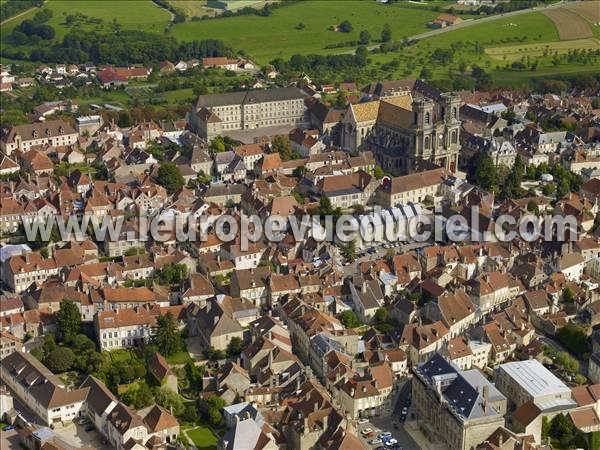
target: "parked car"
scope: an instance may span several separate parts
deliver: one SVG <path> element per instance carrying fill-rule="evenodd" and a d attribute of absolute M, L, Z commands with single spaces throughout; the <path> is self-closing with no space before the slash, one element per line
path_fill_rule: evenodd
<path fill-rule="evenodd" d="M 368 435 L 368 434 L 373 432 L 373 429 L 368 427 L 368 428 L 363 429 L 361 432 L 362 435 L 364 436 Z"/>
<path fill-rule="evenodd" d="M 88 432 L 90 432 L 94 430 L 94 426 L 93 425 L 89 425 L 85 427 L 85 431 Z"/>
<path fill-rule="evenodd" d="M 363 424 L 368 423 L 369 420 L 366 418 L 361 418 L 359 419 L 358 420 L 358 424 Z"/>
<path fill-rule="evenodd" d="M 382 443 L 381 439 L 375 438 L 376 439 L 372 439 L 369 441 L 367 442 L 371 445 L 375 445 L 380 444 Z"/>
<path fill-rule="evenodd" d="M 391 437 L 391 432 L 390 432 L 384 431 L 386 432 L 381 432 L 378 436 L 379 439 L 383 439 Z"/>
<path fill-rule="evenodd" d="M 385 440 L 385 445 L 389 447 L 389 446 L 393 446 L 399 442 L 394 438 L 391 438 L 386 441 Z"/>
<path fill-rule="evenodd" d="M 10 431 L 15 429 L 16 428 L 12 425 L 7 425 L 3 428 L 1 429 L 4 431 Z"/>

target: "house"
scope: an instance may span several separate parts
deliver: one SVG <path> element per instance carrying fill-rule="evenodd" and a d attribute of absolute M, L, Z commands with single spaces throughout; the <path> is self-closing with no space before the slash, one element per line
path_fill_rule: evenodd
<path fill-rule="evenodd" d="M 427 199 L 434 201 L 441 193 L 442 182 L 444 182 L 446 173 L 444 169 L 439 168 L 402 176 L 389 178 L 385 178 L 377 190 L 377 197 L 382 207 L 391 208 L 412 203 L 421 203 Z"/>
<path fill-rule="evenodd" d="M 153 329 L 156 325 L 156 317 L 150 314 L 149 310 L 143 306 L 138 308 L 126 309 L 119 308 L 115 311 L 99 311 L 94 317 L 94 326 L 100 349 L 107 350 L 135 347 L 149 341 L 153 333 Z"/>
<path fill-rule="evenodd" d="M 251 418 L 236 421 L 226 434 L 218 441 L 217 450 L 255 449 L 253 450 L 277 450 L 279 447 L 271 434 L 264 431 L 264 427 L 252 418 Z"/>
<path fill-rule="evenodd" d="M 444 13 L 440 15 L 436 19 L 426 24 L 430 28 L 444 28 L 448 26 L 455 25 L 462 22 L 462 20 L 460 17 L 453 15 Z"/>
<path fill-rule="evenodd" d="M 148 370 L 156 380 L 160 383 L 161 387 L 165 387 L 177 393 L 178 391 L 178 380 L 165 358 L 159 352 L 155 352 L 150 358 L 148 362 Z"/>
<path fill-rule="evenodd" d="M 225 350 L 232 338 L 244 339 L 244 329 L 231 313 L 223 308 L 215 298 L 208 301 L 204 307 L 194 304 L 189 304 L 186 309 L 188 317 L 188 324 L 191 335 L 200 337 L 201 343 L 207 348 L 211 347 L 218 350 Z"/>
<path fill-rule="evenodd" d="M 376 187 L 376 182 L 373 176 L 361 170 L 345 175 L 336 175 L 322 178 L 318 182 L 316 186 L 317 191 L 322 195 L 328 197 L 331 203 L 334 208 L 339 207 L 343 209 L 347 209 L 357 204 L 364 205 L 369 204 Z"/>

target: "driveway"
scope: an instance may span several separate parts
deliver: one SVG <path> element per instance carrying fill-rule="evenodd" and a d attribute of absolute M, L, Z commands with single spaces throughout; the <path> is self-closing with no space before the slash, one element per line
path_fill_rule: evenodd
<path fill-rule="evenodd" d="M 106 450 L 110 450 L 111 446 L 107 444 L 102 444 L 102 437 L 95 428 L 89 431 L 85 431 L 85 428 L 90 425 L 79 425 L 75 423 L 72 423 L 64 427 L 58 427 L 53 430 L 55 434 L 67 443 L 77 448 L 87 447 L 91 447 L 95 449 Z"/>

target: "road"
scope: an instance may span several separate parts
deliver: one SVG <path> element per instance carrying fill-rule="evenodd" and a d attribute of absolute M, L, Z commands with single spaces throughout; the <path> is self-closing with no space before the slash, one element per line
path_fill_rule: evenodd
<path fill-rule="evenodd" d="M 403 407 L 407 405 L 408 400 L 411 390 L 411 380 L 405 379 L 400 382 L 398 393 L 395 395 L 393 412 L 389 415 L 384 416 L 372 417 L 369 422 L 358 426 L 359 437 L 365 448 L 373 450 L 384 444 L 371 445 L 367 442 L 374 438 L 366 438 L 359 432 L 366 428 L 370 428 L 374 430 L 380 430 L 377 432 L 389 431 L 403 449 L 404 450 L 420 450 L 419 446 L 405 430 L 402 422 L 400 422 L 400 412 Z"/>
<path fill-rule="evenodd" d="M 459 29 L 481 24 L 482 23 L 493 21 L 503 18 L 511 17 L 531 12 L 542 11 L 548 9 L 557 8 L 563 6 L 565 2 L 561 0 L 560 2 L 542 6 L 519 10 L 509 12 L 495 15 L 487 16 L 477 19 L 469 19 L 455 25 L 451 25 L 444 28 L 437 29 L 404 38 L 407 41 L 417 41 L 428 38 Z M 352 49 L 339 52 L 341 54 L 355 53 L 355 49 Z M 369 51 L 377 48 L 381 45 L 376 45 L 366 46 Z M 577 2 L 569 2 L 570 5 L 582 2 Z"/>

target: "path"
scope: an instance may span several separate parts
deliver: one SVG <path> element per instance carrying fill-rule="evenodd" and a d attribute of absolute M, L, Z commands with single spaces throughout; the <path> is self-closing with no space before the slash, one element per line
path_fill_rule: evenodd
<path fill-rule="evenodd" d="M 562 7 L 566 3 L 562 0 L 557 3 L 525 9 L 513 11 L 505 13 L 488 16 L 478 19 L 469 19 L 455 25 L 451 25 L 444 28 L 437 29 L 404 38 L 403 41 L 417 41 L 441 34 L 463 28 L 481 24 L 486 22 L 493 21 L 503 18 L 515 16 L 531 12 L 539 12 L 548 9 Z M 338 53 L 343 54 L 354 53 L 356 49 L 350 49 Z M 378 48 L 380 44 L 376 45 L 367 46 L 368 51 Z M 569 5 L 581 3 L 579 0 L 575 2 L 569 2 Z"/>
<path fill-rule="evenodd" d="M 36 6 L 31 8 L 30 8 L 21 12 L 14 16 L 8 18 L 1 22 L 0 21 L 0 25 L 4 25 L 9 22 L 22 16 L 30 12 L 35 9 L 36 9 L 40 8 Z"/>

